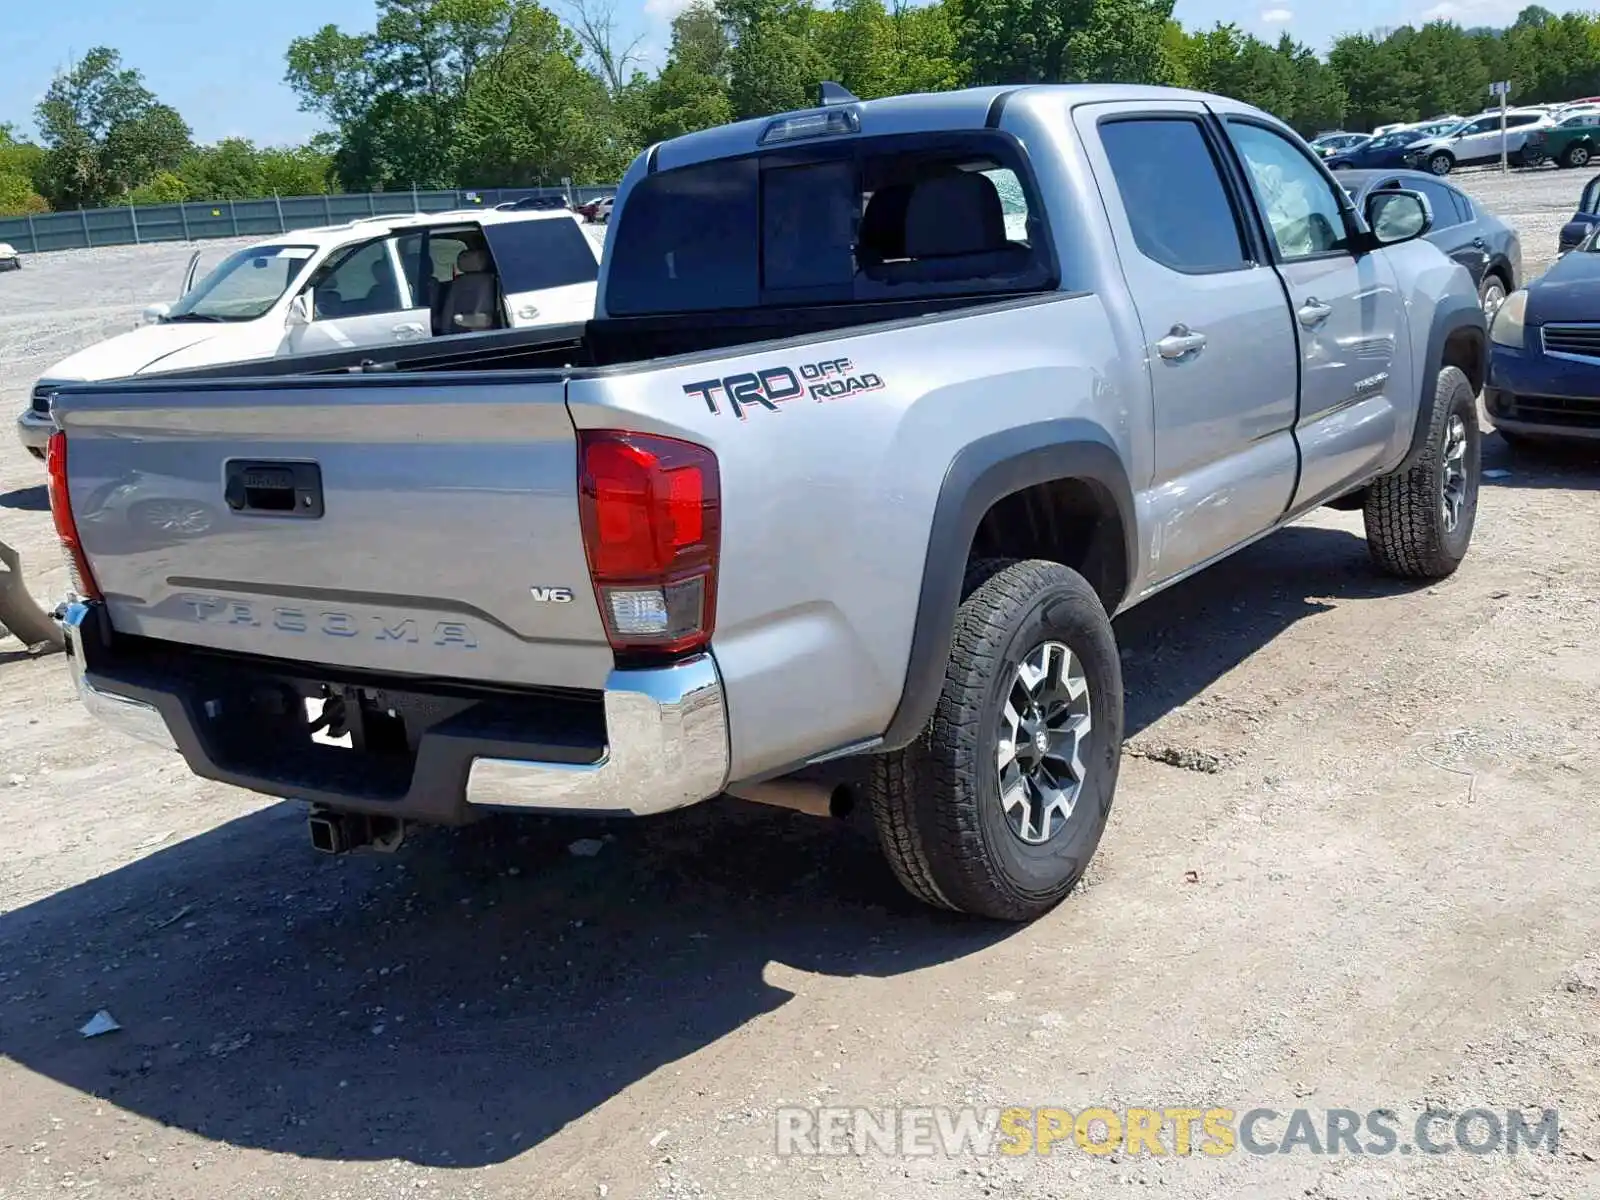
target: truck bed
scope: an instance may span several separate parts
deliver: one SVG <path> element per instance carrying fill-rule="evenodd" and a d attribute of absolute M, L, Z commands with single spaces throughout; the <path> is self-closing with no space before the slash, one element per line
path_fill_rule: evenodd
<path fill-rule="evenodd" d="M 408 343 L 227 364 L 162 373 L 158 382 L 270 378 L 279 376 L 394 372 L 537 371 L 586 372 L 742 346 L 796 340 L 859 327 L 921 320 L 977 308 L 996 309 L 1054 298 L 1058 292 L 1004 296 L 984 295 L 652 317 L 599 319 L 579 324 L 473 334 L 425 343 Z"/>

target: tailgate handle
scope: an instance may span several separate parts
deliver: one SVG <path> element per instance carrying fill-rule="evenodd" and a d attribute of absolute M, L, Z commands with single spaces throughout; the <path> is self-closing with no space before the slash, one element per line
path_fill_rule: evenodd
<path fill-rule="evenodd" d="M 298 462 L 230 460 L 225 465 L 224 498 L 229 508 L 238 513 L 289 518 L 316 519 L 324 514 L 323 492 L 320 469 L 316 463 Z"/>

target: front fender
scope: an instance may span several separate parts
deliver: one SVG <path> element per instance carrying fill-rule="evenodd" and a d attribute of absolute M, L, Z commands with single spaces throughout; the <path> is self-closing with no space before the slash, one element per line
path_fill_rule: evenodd
<path fill-rule="evenodd" d="M 1424 351 L 1417 359 L 1419 376 L 1416 382 L 1418 401 L 1417 414 L 1408 451 L 1396 471 L 1404 471 L 1413 466 L 1425 449 L 1431 423 L 1439 372 L 1446 363 L 1459 366 L 1465 371 L 1476 392 L 1480 391 L 1487 377 L 1489 347 L 1486 319 L 1475 289 L 1452 289 L 1436 301 L 1429 317 Z"/>

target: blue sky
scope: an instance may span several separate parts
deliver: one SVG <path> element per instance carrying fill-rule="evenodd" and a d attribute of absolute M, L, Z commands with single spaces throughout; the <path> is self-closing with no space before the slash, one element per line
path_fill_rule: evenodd
<path fill-rule="evenodd" d="M 0 71 L 0 122 L 9 121 L 32 131 L 32 110 L 57 69 L 93 45 L 106 44 L 121 51 L 126 64 L 139 68 L 158 97 L 180 109 L 202 142 L 239 134 L 265 144 L 298 142 L 318 130 L 314 118 L 298 111 L 295 98 L 282 83 L 284 51 L 291 39 L 331 22 L 349 30 L 371 27 L 374 16 L 373 0 L 275 0 L 262 4 L 230 0 L 9 0 L 0 32 L 5 64 Z M 1271 39 L 1283 28 L 1322 51 L 1337 35 L 1445 15 L 1469 25 L 1509 23 L 1527 0 L 1262 0 L 1177 0 L 1176 16 L 1190 27 L 1224 20 Z M 618 23 L 632 36 L 642 37 L 646 56 L 658 64 L 667 42 L 667 22 L 684 0 L 616 0 Z M 1574 6 L 1548 4 L 1559 11 Z M 558 13 L 563 0 L 551 0 Z"/>

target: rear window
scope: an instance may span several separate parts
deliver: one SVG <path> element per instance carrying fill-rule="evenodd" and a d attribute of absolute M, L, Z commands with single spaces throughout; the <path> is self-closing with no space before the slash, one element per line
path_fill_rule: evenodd
<path fill-rule="evenodd" d="M 986 133 L 868 139 L 771 151 L 651 174 L 636 184 L 619 213 L 607 283 L 606 309 L 616 316 L 1054 289 L 1059 278 L 1027 164 L 1015 142 L 1004 134 Z"/>
<path fill-rule="evenodd" d="M 484 229 L 506 295 L 597 281 L 598 261 L 593 248 L 575 220 L 562 218 L 487 224 Z"/>

